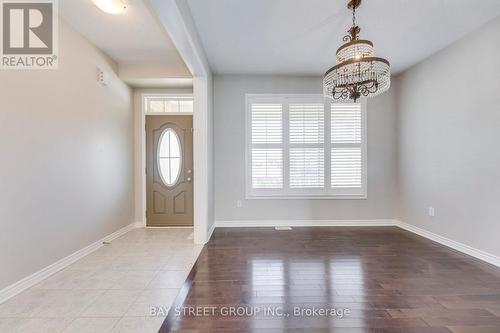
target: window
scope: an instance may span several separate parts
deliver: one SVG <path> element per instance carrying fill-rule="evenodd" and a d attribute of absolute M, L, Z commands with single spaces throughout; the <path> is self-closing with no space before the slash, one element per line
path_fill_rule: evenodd
<path fill-rule="evenodd" d="M 283 143 L 282 118 L 282 104 L 259 103 L 251 104 L 251 115 L 252 129 L 251 133 L 252 147 L 251 155 L 252 165 L 252 186 L 256 189 L 279 189 L 283 188 L 283 168 L 282 147 Z"/>
<path fill-rule="evenodd" d="M 161 178 L 165 185 L 170 186 L 175 185 L 179 176 L 181 168 L 181 152 L 179 139 L 173 128 L 167 128 L 162 133 L 159 140 L 158 157 L 158 167 Z"/>
<path fill-rule="evenodd" d="M 362 144 L 363 140 L 362 135 L 362 114 L 360 104 L 331 104 L 331 111 L 331 188 L 346 192 L 354 192 L 356 195 L 356 190 L 363 187 L 363 149 Z"/>
<path fill-rule="evenodd" d="M 193 113 L 193 96 L 184 96 L 162 95 L 148 95 L 144 97 L 144 106 L 145 112 L 150 114 L 167 113 Z"/>
<path fill-rule="evenodd" d="M 289 142 L 289 187 L 292 189 L 322 189 L 325 185 L 324 178 L 325 156 L 324 152 L 325 148 L 324 141 L 324 102 L 315 103 L 307 100 L 299 101 L 295 99 L 288 104 Z"/>
<path fill-rule="evenodd" d="M 366 114 L 364 105 L 359 103 L 337 103 L 326 100 L 320 95 L 247 95 L 247 197 L 252 198 L 266 197 L 287 198 L 322 198 L 329 197 L 362 198 L 366 197 Z"/>

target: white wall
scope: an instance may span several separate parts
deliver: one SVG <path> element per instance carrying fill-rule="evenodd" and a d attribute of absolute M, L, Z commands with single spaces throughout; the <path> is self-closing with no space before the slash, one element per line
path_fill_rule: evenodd
<path fill-rule="evenodd" d="M 207 132 L 208 140 L 208 208 L 207 231 L 207 241 L 210 237 L 215 228 L 215 160 L 214 153 L 215 155 L 214 136 L 214 83 L 213 76 L 209 75 L 208 79 L 207 90 L 208 97 L 207 99 L 208 109 L 207 107 L 208 114 L 207 118 L 208 126 L 208 134 Z"/>
<path fill-rule="evenodd" d="M 193 149 L 194 157 L 194 170 L 193 174 L 194 188 L 194 241 L 198 244 L 203 244 L 209 240 L 211 231 L 213 231 L 214 223 L 214 206 L 213 193 L 214 189 L 213 172 L 213 129 L 212 125 L 213 113 L 213 82 L 211 73 L 207 73 L 207 76 L 194 77 L 193 83 L 194 107 L 193 127 L 194 129 L 194 145 Z"/>
<path fill-rule="evenodd" d="M 1 223 L 0 240 L 0 289 L 5 287 L 127 225 L 132 222 L 133 193 L 133 116 L 130 89 L 118 79 L 115 73 L 116 65 L 64 22 L 60 19 L 59 50 L 59 70 L 0 71 L 0 219 Z M 110 81 L 107 87 L 100 86 L 96 81 L 96 66 L 110 73 Z"/>
<path fill-rule="evenodd" d="M 214 135 L 215 157 L 215 220 L 220 221 L 249 220 L 356 220 L 391 219 L 395 217 L 396 203 L 396 120 L 394 95 L 392 91 L 368 101 L 368 200 L 245 200 L 245 93 L 285 93 L 322 94 L 322 79 L 318 77 L 237 76 L 214 76 Z M 239 199 L 243 200 L 243 208 L 237 208 L 235 202 Z"/>
<path fill-rule="evenodd" d="M 402 200 L 400 218 L 405 222 L 495 255 L 500 256 L 500 148 L 500 78 L 500 17 L 489 24 L 402 74 L 398 81 L 398 91 L 400 178 Z M 428 206 L 435 207 L 436 216 L 431 219 L 428 215 Z"/>

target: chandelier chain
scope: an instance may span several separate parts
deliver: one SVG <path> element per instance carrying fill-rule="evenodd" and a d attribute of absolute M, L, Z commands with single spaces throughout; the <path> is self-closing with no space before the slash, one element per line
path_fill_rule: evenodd
<path fill-rule="evenodd" d="M 356 6 L 353 6 L 353 18 L 352 16 L 353 27 L 356 27 Z"/>

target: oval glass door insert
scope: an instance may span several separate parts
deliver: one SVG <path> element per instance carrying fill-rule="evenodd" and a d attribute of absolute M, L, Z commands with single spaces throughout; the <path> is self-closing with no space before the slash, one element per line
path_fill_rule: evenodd
<path fill-rule="evenodd" d="M 159 173 L 163 181 L 166 186 L 174 186 L 177 182 L 180 174 L 181 166 L 181 153 L 182 155 L 179 139 L 175 131 L 171 128 L 167 128 L 162 133 L 159 140 L 158 151 L 158 165 Z"/>

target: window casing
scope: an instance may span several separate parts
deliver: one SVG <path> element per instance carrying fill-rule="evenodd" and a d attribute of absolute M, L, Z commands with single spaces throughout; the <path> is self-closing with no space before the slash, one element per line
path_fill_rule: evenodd
<path fill-rule="evenodd" d="M 283 199 L 306 198 L 344 198 L 361 199 L 366 198 L 367 186 L 366 117 L 366 105 L 364 101 L 360 103 L 339 103 L 324 99 L 322 95 L 264 95 L 246 94 L 246 194 L 248 199 L 271 198 Z"/>

